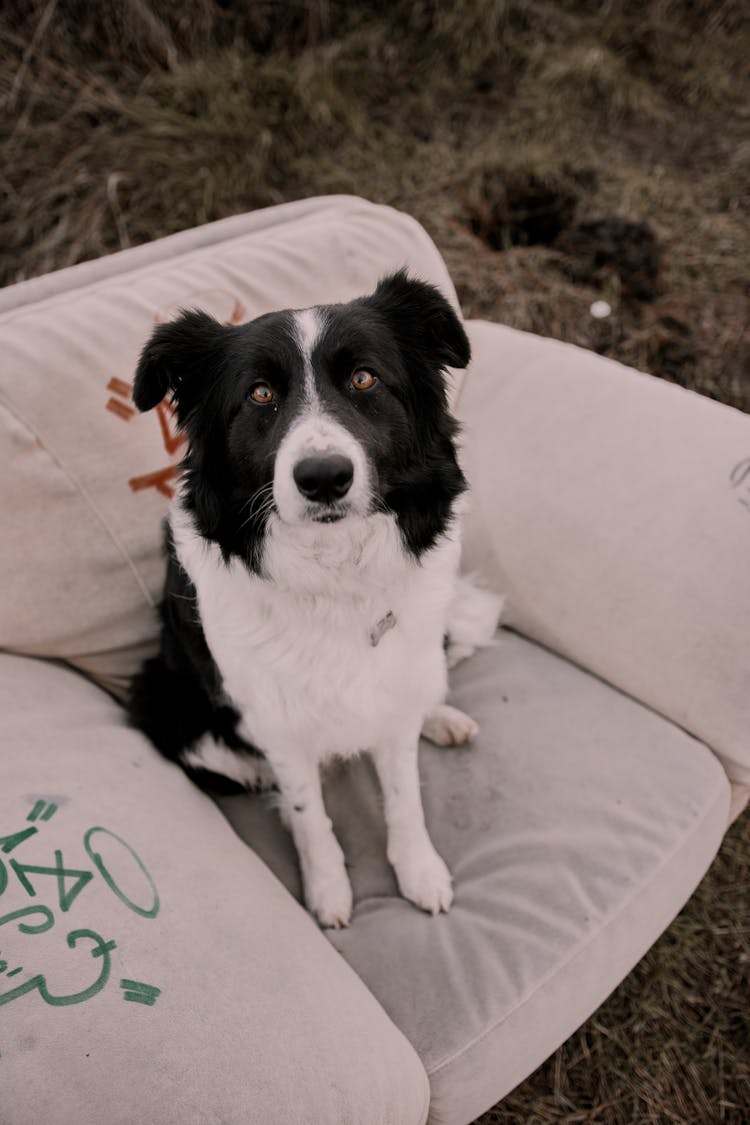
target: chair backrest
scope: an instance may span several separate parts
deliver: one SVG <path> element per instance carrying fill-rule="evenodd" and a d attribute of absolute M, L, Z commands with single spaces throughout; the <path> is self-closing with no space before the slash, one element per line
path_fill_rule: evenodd
<path fill-rule="evenodd" d="M 238 323 L 274 309 L 342 301 L 370 292 L 382 275 L 406 265 L 412 274 L 435 284 L 457 305 L 452 283 L 437 249 L 419 223 L 402 213 L 352 197 L 336 196 L 301 201 L 222 221 L 5 289 L 0 294 L 0 471 L 3 483 L 0 495 L 0 646 L 19 653 L 64 658 L 118 693 L 157 636 L 156 608 L 163 579 L 160 524 L 175 484 L 182 448 L 167 405 L 141 417 L 132 406 L 130 382 L 139 353 L 154 325 L 183 307 L 202 307 L 223 321 Z"/>

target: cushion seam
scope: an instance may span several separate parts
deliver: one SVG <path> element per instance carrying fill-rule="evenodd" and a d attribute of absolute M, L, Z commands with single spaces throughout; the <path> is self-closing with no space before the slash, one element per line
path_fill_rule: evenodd
<path fill-rule="evenodd" d="M 77 492 L 130 570 L 149 608 L 155 608 L 156 603 L 128 552 L 87 490 L 67 466 L 42 438 L 38 431 L 7 399 L 0 390 L 0 403 L 17 422 L 25 427 L 45 453 Z"/>
<path fill-rule="evenodd" d="M 535 985 L 532 990 L 516 1002 L 511 1009 L 478 1034 L 468 1043 L 427 1070 L 430 1079 L 470 1050 L 477 1046 L 481 1041 L 500 1027 L 556 975 L 585 950 L 592 942 L 613 925 L 624 911 L 649 887 L 680 851 L 688 838 L 696 833 L 714 811 L 720 797 L 727 792 L 728 780 L 712 751 L 706 747 L 721 771 L 721 779 L 709 805 L 699 820 L 693 822 L 690 831 L 682 833 L 678 841 L 654 871 L 645 883 L 641 883 L 622 901 L 597 932 L 576 945 L 573 950 Z"/>

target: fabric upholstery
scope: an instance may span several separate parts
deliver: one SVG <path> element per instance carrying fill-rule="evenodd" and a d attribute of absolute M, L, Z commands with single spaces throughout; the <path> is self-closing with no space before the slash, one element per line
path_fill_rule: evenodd
<path fill-rule="evenodd" d="M 707 748 L 669 722 L 566 661 L 509 632 L 501 631 L 497 645 L 454 669 L 451 702 L 472 714 L 482 728 L 475 748 L 439 749 L 423 743 L 419 760 L 429 834 L 455 876 L 455 902 L 449 914 L 432 919 L 399 897 L 386 856 L 381 800 L 373 770 L 365 758 L 333 769 L 324 789 L 327 807 L 344 852 L 356 899 L 351 927 L 327 935 L 419 1052 L 431 1081 L 430 1123 L 465 1125 L 508 1093 L 589 1016 L 648 949 L 686 901 L 713 858 L 728 822 L 729 786 L 724 770 Z M 218 803 L 239 833 L 297 897 L 301 892 L 294 848 L 265 797 L 217 797 Z"/>
<path fill-rule="evenodd" d="M 363 984 L 253 852 L 238 840 L 214 804 L 125 724 L 121 707 L 75 672 L 40 661 L 0 655 L 2 786 L 0 790 L 0 1122 L 4 1125 L 249 1125 L 313 1121 L 328 1125 L 372 1125 L 373 1120 L 420 1125 L 427 1113 L 428 1082 L 418 1057 Z"/>
<path fill-rule="evenodd" d="M 434 283 L 455 303 L 455 294 L 443 261 L 421 226 L 406 215 L 347 196 L 304 201 L 209 225 L 133 250 L 6 289 L 0 301 L 0 340 L 4 360 L 0 372 L 0 466 L 4 533 L 0 539 L 0 646 L 22 653 L 65 658 L 114 691 L 121 691 L 156 634 L 155 612 L 164 576 L 159 526 L 173 488 L 182 448 L 166 406 L 139 417 L 130 403 L 130 383 L 140 350 L 155 325 L 183 307 L 202 307 L 223 321 L 237 323 L 273 309 L 346 300 L 372 290 L 381 276 L 405 264 L 417 276 Z"/>
<path fill-rule="evenodd" d="M 507 623 L 592 671 L 684 727 L 718 753 L 733 781 L 750 783 L 750 436 L 750 416 L 573 346 L 478 321 L 469 325 L 474 355 L 457 411 L 464 425 L 465 462 L 473 485 L 472 509 L 466 524 L 465 563 L 507 594 Z"/>

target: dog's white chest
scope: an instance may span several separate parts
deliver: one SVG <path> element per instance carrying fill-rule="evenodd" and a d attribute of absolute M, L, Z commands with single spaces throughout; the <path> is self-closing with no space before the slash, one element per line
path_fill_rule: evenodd
<path fill-rule="evenodd" d="M 225 690 L 244 715 L 249 737 L 262 749 L 283 741 L 303 747 L 316 758 L 356 753 L 405 725 L 418 729 L 423 717 L 445 694 L 446 676 L 442 641 L 455 567 L 455 547 L 449 540 L 417 565 L 400 550 L 397 533 L 385 519 L 351 543 L 354 532 L 328 528 L 292 537 L 284 531 L 269 540 L 268 563 L 274 582 L 250 574 L 237 560 L 225 565 L 214 548 L 198 538 L 180 519 L 172 521 L 178 555 L 196 588 L 200 615 L 206 639 L 223 678 Z"/>

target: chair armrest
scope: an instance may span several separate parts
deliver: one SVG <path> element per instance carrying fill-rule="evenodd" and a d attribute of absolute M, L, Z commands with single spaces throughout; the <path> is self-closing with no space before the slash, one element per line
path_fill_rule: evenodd
<path fill-rule="evenodd" d="M 473 488 L 472 506 L 466 521 L 465 562 L 507 597 L 506 623 L 588 669 L 676 722 L 716 750 L 733 781 L 750 783 L 750 416 L 576 347 L 484 322 L 468 322 L 474 357 L 457 409 L 464 428 L 465 461 Z"/>
<path fill-rule="evenodd" d="M 263 1123 L 388 1121 L 420 1125 L 426 1117 L 429 1088 L 422 1062 L 358 977 L 269 870 L 233 832 L 216 806 L 126 724 L 119 706 L 73 671 L 32 659 L 0 655 L 3 774 L 0 801 L 0 1004 L 3 1024 L 2 1119 L 28 1125 L 41 1121 L 182 1124 L 192 1122 Z"/>

